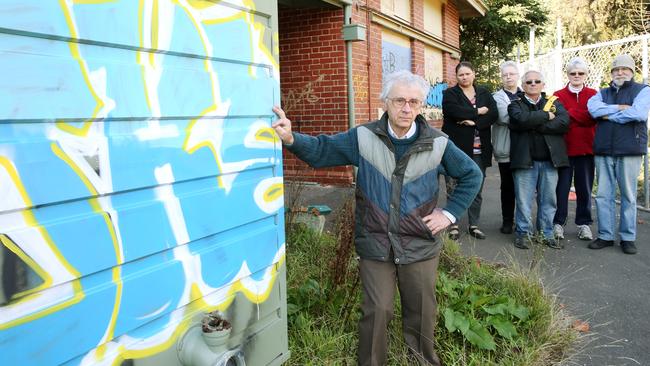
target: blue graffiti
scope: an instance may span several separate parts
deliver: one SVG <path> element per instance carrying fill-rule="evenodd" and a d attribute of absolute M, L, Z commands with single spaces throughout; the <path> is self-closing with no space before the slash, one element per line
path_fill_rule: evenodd
<path fill-rule="evenodd" d="M 431 84 L 430 87 L 429 92 L 426 99 L 426 106 L 431 107 L 438 108 L 442 108 L 443 91 L 447 89 L 448 86 L 446 82 L 439 82 L 435 81 L 437 82 Z"/>

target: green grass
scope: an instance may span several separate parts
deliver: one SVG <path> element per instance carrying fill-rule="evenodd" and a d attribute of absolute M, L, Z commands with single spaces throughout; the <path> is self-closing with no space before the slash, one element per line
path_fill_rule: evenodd
<path fill-rule="evenodd" d="M 441 258 L 437 287 L 438 311 L 436 334 L 436 350 L 443 365 L 552 365 L 566 359 L 578 336 L 553 296 L 546 292 L 534 270 L 525 269 L 515 265 L 507 266 L 482 263 L 477 259 L 464 257 L 455 243 L 446 241 Z M 352 248 L 350 233 L 336 237 L 326 234 L 320 235 L 302 226 L 292 225 L 288 231 L 287 261 L 288 277 L 289 345 L 292 355 L 287 365 L 356 365 L 357 325 L 360 314 L 360 287 L 356 262 Z M 395 300 L 395 316 L 389 330 L 389 365 L 411 365 L 401 332 L 399 299 Z M 484 338 L 469 337 L 459 329 L 451 331 L 445 326 L 445 313 L 454 310 L 459 319 L 468 319 L 476 330 L 483 328 L 483 336 L 492 338 L 492 344 Z M 497 330 L 492 324 L 512 324 Z M 495 314 L 495 309 L 504 310 L 499 314 Z"/>

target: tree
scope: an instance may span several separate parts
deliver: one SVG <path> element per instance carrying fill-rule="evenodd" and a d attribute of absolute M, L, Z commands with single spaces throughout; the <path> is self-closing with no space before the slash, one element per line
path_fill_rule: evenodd
<path fill-rule="evenodd" d="M 460 32 L 462 59 L 472 62 L 476 69 L 477 75 L 477 81 L 495 89 L 499 84 L 499 63 L 508 58 L 512 58 L 511 54 L 516 45 L 523 42 L 527 42 L 531 26 L 539 27 L 547 21 L 547 11 L 538 0 L 487 0 L 488 11 L 484 17 L 461 19 Z"/>

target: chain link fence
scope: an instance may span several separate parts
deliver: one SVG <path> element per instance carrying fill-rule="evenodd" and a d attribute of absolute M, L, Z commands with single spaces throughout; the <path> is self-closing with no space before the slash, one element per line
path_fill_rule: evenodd
<path fill-rule="evenodd" d="M 522 63 L 520 68 L 523 72 L 533 69 L 539 71 L 543 74 L 546 85 L 546 91 L 549 95 L 554 91 L 562 88 L 569 82 L 564 67 L 573 57 L 580 57 L 586 61 L 590 68 L 586 84 L 591 87 L 597 89 L 607 86 L 611 79 L 610 65 L 614 57 L 623 53 L 629 54 L 635 61 L 636 69 L 635 80 L 648 84 L 649 78 L 648 61 L 650 56 L 648 46 L 650 39 L 650 33 L 596 44 L 564 49 L 559 47 L 548 53 Z M 644 202 L 642 209 L 650 210 L 650 186 L 648 154 L 645 154 L 641 185 L 639 191 L 638 203 Z"/>

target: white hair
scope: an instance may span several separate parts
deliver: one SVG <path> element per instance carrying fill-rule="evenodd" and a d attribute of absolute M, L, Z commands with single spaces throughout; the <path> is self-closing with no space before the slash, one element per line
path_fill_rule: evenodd
<path fill-rule="evenodd" d="M 499 67 L 500 68 L 500 72 L 503 73 L 504 69 L 510 67 L 515 68 L 513 69 L 517 70 L 517 73 L 519 73 L 518 66 L 516 62 L 512 61 L 506 61 L 502 63 L 501 63 Z"/>
<path fill-rule="evenodd" d="M 412 86 L 416 87 L 421 90 L 423 101 L 427 96 L 431 85 L 422 77 L 405 70 L 400 70 L 385 76 L 383 83 L 382 91 L 380 97 L 381 101 L 386 101 L 394 85 L 396 84 Z"/>
<path fill-rule="evenodd" d="M 566 70 L 567 74 L 576 69 L 584 70 L 585 72 L 589 72 L 589 68 L 586 62 L 586 61 L 579 57 L 573 57 L 566 65 Z"/>
<path fill-rule="evenodd" d="M 539 75 L 539 79 L 543 82 L 545 81 L 544 78 L 543 74 L 539 71 L 535 70 L 527 70 L 523 75 L 521 79 L 522 84 L 524 84 L 528 75 L 534 73 L 538 74 Z"/>

